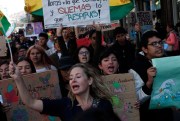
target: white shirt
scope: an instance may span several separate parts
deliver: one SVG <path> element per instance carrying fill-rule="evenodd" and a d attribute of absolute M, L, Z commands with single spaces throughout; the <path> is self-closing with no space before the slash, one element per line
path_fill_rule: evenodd
<path fill-rule="evenodd" d="M 128 72 L 134 75 L 133 76 L 133 77 L 135 81 L 135 85 L 136 93 L 138 100 L 142 103 L 151 97 L 150 96 L 150 95 L 145 94 L 142 89 L 143 85 L 144 87 L 144 82 L 143 81 L 137 72 L 132 69 L 131 68 Z"/>
<path fill-rule="evenodd" d="M 56 51 L 56 50 L 53 46 L 53 48 L 46 50 L 45 53 L 49 56 L 55 53 Z"/>
<path fill-rule="evenodd" d="M 57 54 L 59 58 L 60 59 L 62 55 L 60 52 L 58 53 Z"/>
<path fill-rule="evenodd" d="M 48 48 L 50 48 L 50 49 L 54 47 L 54 42 L 53 41 L 49 39 L 47 43 Z"/>

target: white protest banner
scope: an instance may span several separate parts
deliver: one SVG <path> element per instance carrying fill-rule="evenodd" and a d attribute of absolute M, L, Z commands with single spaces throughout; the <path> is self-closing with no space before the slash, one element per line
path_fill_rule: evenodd
<path fill-rule="evenodd" d="M 5 37 L 4 36 L 0 36 L 0 57 L 3 57 L 7 55 L 7 50 Z"/>
<path fill-rule="evenodd" d="M 95 21 L 95 23 L 103 24 L 104 23 L 110 23 L 110 15 L 109 4 L 109 0 L 42 0 L 43 2 L 44 23 L 45 29 L 54 28 L 58 28 L 60 25 L 61 24 L 68 26 L 87 25 L 93 24 L 93 21 Z"/>

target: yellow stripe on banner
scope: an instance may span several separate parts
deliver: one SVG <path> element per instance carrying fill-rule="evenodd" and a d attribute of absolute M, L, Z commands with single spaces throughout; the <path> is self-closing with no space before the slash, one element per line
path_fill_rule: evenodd
<path fill-rule="evenodd" d="M 0 18 L 1 20 L 4 15 L 0 10 Z"/>
<path fill-rule="evenodd" d="M 42 9 L 42 0 L 24 0 L 25 2 L 25 6 L 27 10 L 27 12 L 33 12 L 40 9 L 41 7 Z"/>
<path fill-rule="evenodd" d="M 130 0 L 110 0 L 110 6 L 118 6 L 130 3 L 132 1 Z"/>

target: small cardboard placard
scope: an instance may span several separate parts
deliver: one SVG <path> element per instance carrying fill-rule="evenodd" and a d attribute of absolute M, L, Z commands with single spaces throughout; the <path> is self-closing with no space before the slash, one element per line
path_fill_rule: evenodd
<path fill-rule="evenodd" d="M 10 78 L 11 79 L 4 80 L 0 80 L 0 94 L 2 95 L 4 104 L 5 103 L 9 103 L 12 105 L 12 109 L 9 110 L 11 111 L 6 112 L 7 118 L 8 121 L 60 121 L 60 119 L 61 118 L 47 115 L 42 115 L 38 112 L 31 109 L 24 105 L 21 99 L 15 83 L 14 80 Z M 25 83 L 27 89 L 34 99 L 35 98 L 39 99 L 46 98 L 54 99 L 57 98 L 61 98 L 61 94 L 59 85 L 59 81 L 58 75 L 56 71 L 49 71 L 41 73 L 36 73 L 23 76 Z"/>
<path fill-rule="evenodd" d="M 112 98 L 113 102 L 113 106 L 114 110 L 121 119 L 123 121 L 140 121 L 139 112 L 139 110 L 134 108 L 134 105 L 137 100 L 135 88 L 135 83 L 132 75 L 128 73 L 126 74 L 116 74 L 105 76 L 103 76 L 103 80 L 109 88 L 113 94 Z"/>

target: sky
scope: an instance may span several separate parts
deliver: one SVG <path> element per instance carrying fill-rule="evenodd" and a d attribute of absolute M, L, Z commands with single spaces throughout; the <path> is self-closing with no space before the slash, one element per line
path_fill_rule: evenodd
<path fill-rule="evenodd" d="M 12 13 L 17 13 L 24 10 L 24 0 L 0 0 L 0 10 L 4 12 L 3 13 L 7 16 L 14 14 Z"/>

